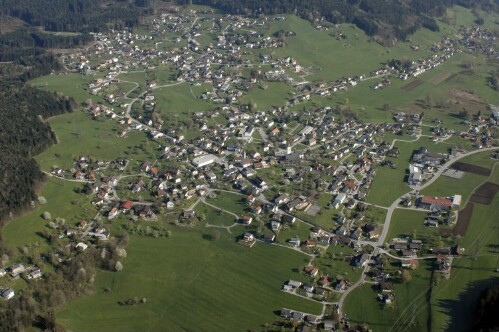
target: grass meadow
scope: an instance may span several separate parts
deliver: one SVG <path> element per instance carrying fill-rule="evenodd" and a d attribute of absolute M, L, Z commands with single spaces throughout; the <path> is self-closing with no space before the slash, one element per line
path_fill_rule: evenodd
<path fill-rule="evenodd" d="M 250 249 L 235 243 L 233 238 L 223 231 L 219 241 L 204 240 L 202 232 L 178 229 L 173 231 L 172 237 L 167 239 L 156 239 L 133 236 L 127 249 L 129 254 L 124 263 L 124 270 L 120 273 L 100 272 L 96 279 L 96 291 L 94 295 L 73 301 L 57 315 L 58 321 L 70 330 L 115 331 L 159 330 L 178 331 L 245 331 L 249 329 L 259 329 L 263 324 L 272 322 L 278 318 L 276 311 L 283 307 L 319 314 L 321 309 L 320 304 L 280 292 L 283 283 L 289 279 L 308 280 L 306 276 L 297 270 L 308 261 L 308 257 L 287 249 L 258 243 Z M 118 302 L 132 297 L 146 298 L 148 303 L 138 306 L 119 306 Z M 107 286 L 112 291 L 106 295 L 102 290 Z"/>

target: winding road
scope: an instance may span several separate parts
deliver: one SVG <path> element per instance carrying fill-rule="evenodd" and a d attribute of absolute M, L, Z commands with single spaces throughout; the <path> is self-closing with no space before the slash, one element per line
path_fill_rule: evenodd
<path fill-rule="evenodd" d="M 386 251 L 378 247 L 383 245 L 389 231 L 393 213 L 400 203 L 402 197 L 416 190 L 421 190 L 433 184 L 442 174 L 445 170 L 455 162 L 471 155 L 482 152 L 487 151 L 499 150 L 498 146 L 497 147 L 486 148 L 475 150 L 462 154 L 460 154 L 446 162 L 435 174 L 431 179 L 421 186 L 416 186 L 411 190 L 395 200 L 388 208 L 383 227 L 382 233 L 374 245 L 375 245 L 375 249 L 369 258 L 381 252 L 386 254 Z M 361 278 L 344 292 L 338 302 L 338 311 L 341 316 L 341 314 L 344 302 L 349 293 L 365 282 L 366 274 L 369 270 L 369 264 L 364 269 Z M 427 257 L 422 257 L 419 259 L 429 259 L 433 257 L 428 255 Z M 391 147 L 393 147 L 396 140 L 393 141 Z M 417 139 L 411 141 L 416 141 L 420 138 L 419 134 Z"/>

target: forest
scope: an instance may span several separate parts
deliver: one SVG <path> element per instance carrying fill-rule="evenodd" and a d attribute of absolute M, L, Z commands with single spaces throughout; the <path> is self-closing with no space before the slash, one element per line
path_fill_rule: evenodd
<path fill-rule="evenodd" d="M 133 27 L 138 24 L 140 16 L 145 13 L 145 8 L 134 5 L 136 2 L 109 0 L 0 0 L 0 15 L 6 15 L 18 18 L 22 20 L 31 26 L 43 27 L 46 31 L 70 31 L 74 32 L 103 31 L 110 27 Z M 137 5 L 143 5 L 144 1 L 137 1 Z"/>
<path fill-rule="evenodd" d="M 393 39 L 404 40 L 419 29 L 423 27 L 435 31 L 440 30 L 435 18 L 444 15 L 446 8 L 452 5 L 460 5 L 470 8 L 480 8 L 487 11 L 497 11 L 499 6 L 496 0 L 405 0 L 401 1 L 397 0 L 309 0 L 305 1 L 297 0 L 194 0 L 194 4 L 210 5 L 228 13 L 256 16 L 263 14 L 272 14 L 293 13 L 311 21 L 315 19 L 324 19 L 333 23 L 353 23 L 371 36 L 377 35 L 387 39 Z M 185 3 L 191 0 L 179 0 L 179 3 Z"/>
<path fill-rule="evenodd" d="M 2 126 L 0 133 L 0 148 L 1 152 L 0 163 L 0 181 L 2 185 L 0 192 L 0 218 L 6 216 L 27 205 L 36 198 L 35 188 L 37 183 L 42 181 L 44 177 L 35 161 L 32 157 L 56 142 L 56 137 L 50 127 L 44 120 L 45 118 L 63 113 L 73 111 L 74 101 L 66 97 L 47 92 L 25 85 L 11 83 L 8 89 L 3 90 L 0 94 L 0 105 L 2 105 L 0 115 L 0 122 Z"/>
<path fill-rule="evenodd" d="M 92 41 L 93 37 L 89 32 L 102 31 L 111 28 L 132 28 L 138 24 L 142 15 L 147 14 L 154 1 L 146 0 L 121 1 L 113 0 L 0 0 L 0 17 L 15 17 L 26 23 L 14 30 L 0 33 L 0 62 L 9 62 L 0 65 L 0 119 L 2 126 L 0 133 L 0 220 L 27 206 L 36 197 L 35 190 L 36 184 L 43 180 L 43 174 L 32 157 L 56 142 L 56 138 L 49 125 L 44 121 L 47 117 L 73 111 L 74 101 L 63 96 L 47 92 L 28 86 L 26 82 L 37 77 L 59 71 L 63 68 L 54 55 L 46 52 L 47 49 L 80 47 Z M 76 33 L 59 35 L 52 32 L 74 32 Z"/>

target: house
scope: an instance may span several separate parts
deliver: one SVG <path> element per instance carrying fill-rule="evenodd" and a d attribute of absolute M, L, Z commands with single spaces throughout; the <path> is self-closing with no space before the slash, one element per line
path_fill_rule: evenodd
<path fill-rule="evenodd" d="M 411 259 L 405 259 L 401 260 L 401 267 L 403 268 L 414 269 L 418 267 L 419 265 L 419 263 L 417 259 L 413 258 Z"/>
<path fill-rule="evenodd" d="M 293 288 L 299 288 L 302 284 L 302 282 L 293 280 L 289 280 L 287 284 L 288 285 L 292 287 Z"/>
<path fill-rule="evenodd" d="M 409 173 L 408 184 L 411 185 L 420 185 L 423 179 L 422 174 L 421 168 L 415 165 L 411 164 L 409 166 Z"/>
<path fill-rule="evenodd" d="M 254 235 L 250 233 L 245 233 L 243 239 L 243 241 L 247 242 L 251 242 L 255 240 L 254 237 Z"/>
<path fill-rule="evenodd" d="M 274 201 L 274 202 L 276 205 L 280 205 L 288 203 L 290 200 L 290 196 L 286 193 L 277 197 Z"/>
<path fill-rule="evenodd" d="M 304 272 L 313 277 L 317 276 L 319 269 L 316 267 L 312 265 L 308 265 L 304 267 Z"/>
<path fill-rule="evenodd" d="M 35 268 L 30 272 L 28 273 L 27 278 L 28 279 L 37 279 L 41 277 L 42 277 L 42 273 L 40 269 L 39 268 Z"/>
<path fill-rule="evenodd" d="M 241 218 L 241 223 L 244 225 L 250 225 L 252 223 L 253 219 L 251 216 L 245 215 Z"/>
<path fill-rule="evenodd" d="M 300 241 L 299 237 L 295 237 L 291 238 L 288 242 L 294 246 L 296 248 L 300 246 L 301 245 L 301 241 Z"/>
<path fill-rule="evenodd" d="M 347 197 L 345 193 L 339 193 L 336 197 L 333 203 L 333 207 L 337 210 L 340 205 L 340 204 L 344 203 Z"/>
<path fill-rule="evenodd" d="M 10 288 L 8 288 L 0 291 L 0 295 L 4 300 L 8 300 L 14 297 L 15 293 L 14 289 Z"/>
<path fill-rule="evenodd" d="M 324 286 L 328 286 L 329 284 L 329 280 L 327 276 L 323 276 L 318 282 L 319 285 Z"/>
<path fill-rule="evenodd" d="M 325 321 L 324 322 L 324 330 L 326 331 L 330 331 L 334 330 L 336 325 L 334 321 L 332 320 L 327 320 Z"/>
<path fill-rule="evenodd" d="M 268 243 L 271 243 L 275 241 L 275 236 L 276 238 L 275 234 L 266 234 L 263 236 L 263 240 Z"/>
<path fill-rule="evenodd" d="M 391 293 L 394 289 L 394 285 L 392 282 L 380 281 L 378 285 L 380 291 L 384 293 Z"/>
<path fill-rule="evenodd" d="M 368 235 L 369 239 L 375 239 L 379 238 L 380 234 L 381 236 L 381 232 L 378 228 L 374 228 L 374 229 L 368 232 Z"/>
<path fill-rule="evenodd" d="M 293 312 L 292 316 L 292 320 L 300 322 L 304 320 L 305 316 L 305 314 L 301 312 L 296 312 L 298 311 L 294 312 Z"/>
<path fill-rule="evenodd" d="M 290 319 L 292 317 L 293 311 L 290 311 L 292 310 L 286 308 L 282 308 L 280 311 L 280 316 L 284 318 Z"/>
<path fill-rule="evenodd" d="M 281 222 L 284 224 L 293 224 L 296 220 L 297 219 L 293 216 L 286 214 L 284 214 L 281 219 Z"/>
<path fill-rule="evenodd" d="M 346 289 L 347 287 L 347 282 L 346 284 L 345 280 L 339 280 L 336 282 L 335 289 L 337 291 L 342 291 Z"/>
<path fill-rule="evenodd" d="M 317 316 L 312 315 L 308 315 L 306 316 L 306 320 L 308 323 L 315 324 L 319 324 L 321 322 L 321 318 L 320 318 Z"/>
<path fill-rule="evenodd" d="M 26 268 L 22 263 L 18 263 L 9 267 L 8 269 L 12 277 L 15 277 L 22 273 L 26 270 Z"/>
<path fill-rule="evenodd" d="M 449 210 L 452 206 L 453 202 L 452 200 L 448 198 L 436 197 L 426 196 L 422 196 L 419 201 L 419 204 L 422 208 L 430 210 Z"/>
<path fill-rule="evenodd" d="M 123 213 L 125 213 L 131 209 L 133 205 L 133 202 L 130 200 L 125 200 L 127 201 L 123 201 L 120 205 L 120 209 L 121 209 Z"/>
<path fill-rule="evenodd" d="M 314 290 L 314 286 L 311 284 L 307 284 L 309 283 L 303 285 L 303 289 L 307 292 L 312 293 Z"/>
<path fill-rule="evenodd" d="M 378 294 L 378 299 L 386 304 L 390 304 L 394 302 L 395 300 L 395 296 L 392 294 Z"/>
<path fill-rule="evenodd" d="M 357 267 L 363 267 L 367 266 L 368 263 L 370 258 L 368 253 L 363 253 L 355 257 L 354 258 L 354 265 Z"/>
<path fill-rule="evenodd" d="M 280 232 L 278 231 L 280 230 L 282 226 L 280 222 L 273 220 L 271 222 L 271 227 L 272 231 L 276 232 Z"/>

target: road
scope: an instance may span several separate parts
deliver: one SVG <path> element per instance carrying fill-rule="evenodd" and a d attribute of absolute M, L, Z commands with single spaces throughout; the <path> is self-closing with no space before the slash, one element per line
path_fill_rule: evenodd
<path fill-rule="evenodd" d="M 457 158 L 451 159 L 441 167 L 440 168 L 437 173 L 435 173 L 434 177 L 422 185 L 420 186 L 413 186 L 414 190 L 418 190 L 419 191 L 427 187 L 437 180 L 440 175 L 454 163 L 459 160 L 466 157 L 480 152 L 487 151 L 499 150 L 499 148 L 497 147 L 493 147 L 489 148 L 484 148 L 477 150 L 471 151 L 464 154 L 459 155 Z"/>
<path fill-rule="evenodd" d="M 390 226 L 394 210 L 398 207 L 402 197 L 413 192 L 411 190 L 395 200 L 388 208 L 383 227 L 383 231 L 375 245 L 375 249 L 371 255 L 370 258 L 374 255 L 376 255 L 381 252 L 386 253 L 387 252 L 378 247 L 383 245 L 387 236 Z M 455 162 L 471 155 L 482 152 L 487 151 L 499 150 L 498 146 L 490 148 L 486 148 L 472 151 L 459 155 L 445 163 L 435 174 L 431 180 L 420 186 L 415 186 L 413 190 L 421 190 L 429 186 L 437 180 L 447 168 Z M 369 270 L 369 265 L 364 268 L 361 278 L 343 293 L 338 303 L 338 310 L 341 316 L 343 303 L 350 292 L 365 282 L 366 274 Z M 422 257 L 419 259 L 430 259 L 434 256 L 428 256 L 426 257 Z M 391 143 L 393 148 L 395 140 Z M 388 256 L 395 257 L 390 255 Z"/>

